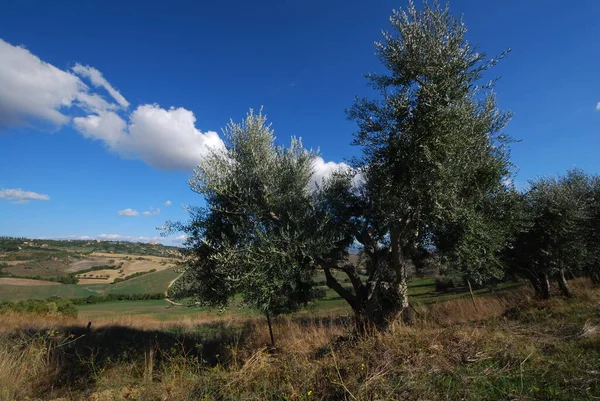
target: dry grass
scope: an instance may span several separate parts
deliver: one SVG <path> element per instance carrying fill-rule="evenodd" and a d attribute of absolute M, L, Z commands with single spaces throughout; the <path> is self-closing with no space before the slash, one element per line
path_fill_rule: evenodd
<path fill-rule="evenodd" d="M 146 256 L 144 257 L 136 256 L 130 256 L 126 259 L 121 255 L 117 255 L 120 257 L 115 257 L 116 263 L 122 263 L 122 266 L 118 270 L 110 269 L 99 270 L 77 275 L 79 279 L 79 284 L 99 284 L 112 283 L 115 279 L 125 277 L 135 273 L 148 272 L 151 270 L 162 271 L 174 267 L 175 265 L 172 259 L 167 258 Z M 85 278 L 88 277 L 108 277 L 103 279 L 93 278 Z M 136 258 L 142 258 L 143 260 L 130 259 L 135 257 Z"/>
<path fill-rule="evenodd" d="M 410 327 L 396 322 L 388 331 L 361 338 L 347 337 L 351 330 L 348 319 L 335 317 L 307 318 L 279 318 L 273 323 L 278 348 L 271 350 L 266 325 L 262 318 L 196 318 L 189 316 L 177 322 L 163 322 L 147 317 L 124 317 L 94 321 L 92 333 L 85 333 L 85 322 L 72 319 L 61 320 L 13 315 L 3 315 L 0 336 L 0 400 L 38 399 L 109 400 L 269 400 L 424 400 L 457 399 L 474 400 L 523 399 L 557 400 L 590 399 L 600 396 L 600 322 L 597 315 L 600 292 L 581 280 L 571 283 L 578 297 L 572 301 L 558 298 L 545 302 L 535 301 L 526 289 L 476 299 L 476 306 L 468 299 L 457 299 L 427 307 L 419 306 L 417 323 Z"/>
<path fill-rule="evenodd" d="M 60 283 L 42 280 L 29 279 L 17 278 L 11 278 L 5 277 L 0 279 L 0 285 L 7 285 L 30 286 L 53 285 L 60 285 Z"/>

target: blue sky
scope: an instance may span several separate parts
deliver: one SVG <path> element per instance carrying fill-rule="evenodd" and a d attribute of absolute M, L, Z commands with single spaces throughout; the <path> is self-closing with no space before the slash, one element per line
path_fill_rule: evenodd
<path fill-rule="evenodd" d="M 231 119 L 241 120 L 249 108 L 263 107 L 282 143 L 288 143 L 290 135 L 301 136 L 308 147 L 320 148 L 324 161 L 339 163 L 359 151 L 350 145 L 355 123 L 346 120 L 344 110 L 352 105 L 354 96 L 372 95 L 362 75 L 382 70 L 374 54 L 373 42 L 379 39 L 393 8 L 405 7 L 406 1 L 361 1 L 167 2 L 79 1 L 43 2 L 28 0 L 9 0 L 3 3 L 0 23 L 0 235 L 36 237 L 90 237 L 152 240 L 159 235 L 155 228 L 166 221 L 187 219 L 181 204 L 198 204 L 202 200 L 186 186 L 193 165 L 209 146 L 218 146 L 220 129 Z M 598 157 L 600 118 L 600 23 L 600 2 L 593 0 L 565 3 L 557 0 L 451 1 L 452 13 L 464 16 L 470 40 L 491 55 L 510 47 L 514 51 L 492 71 L 501 77 L 496 89 L 500 106 L 515 113 L 506 133 L 521 141 L 513 146 L 513 160 L 519 168 L 516 184 L 523 187 L 529 178 L 558 173 L 575 166 L 600 174 Z M 324 174 L 333 164 L 319 166 Z"/>

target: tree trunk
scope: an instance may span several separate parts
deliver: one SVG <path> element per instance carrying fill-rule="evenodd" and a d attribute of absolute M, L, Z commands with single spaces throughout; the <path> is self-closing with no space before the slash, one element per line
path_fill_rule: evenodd
<path fill-rule="evenodd" d="M 466 279 L 468 286 L 469 290 L 473 305 L 477 310 L 477 307 L 474 296 L 472 288 L 470 281 L 471 280 Z"/>
<path fill-rule="evenodd" d="M 600 271 L 596 270 L 598 269 L 594 269 L 589 271 L 591 272 L 589 273 L 592 284 L 596 285 L 600 285 Z"/>
<path fill-rule="evenodd" d="M 559 287 L 564 296 L 568 298 L 572 298 L 573 294 L 569 288 L 568 285 L 565 275 L 564 269 L 560 269 L 559 272 L 557 279 Z"/>
<path fill-rule="evenodd" d="M 275 347 L 275 343 L 274 336 L 273 334 L 271 321 L 269 311 L 268 313 L 268 310 L 265 312 L 268 325 L 271 343 L 271 347 Z"/>
<path fill-rule="evenodd" d="M 541 290 L 540 297 L 542 299 L 549 299 L 550 297 L 550 283 L 548 275 L 544 273 L 541 277 L 540 280 L 540 292 Z"/>
<path fill-rule="evenodd" d="M 533 276 L 529 276 L 530 282 L 534 290 L 536 298 L 542 298 L 542 291 L 541 282 L 538 277 Z"/>
<path fill-rule="evenodd" d="M 395 273 L 396 277 L 396 288 L 399 305 L 399 315 L 405 323 L 412 324 L 413 322 L 413 315 L 409 305 L 407 276 L 406 269 L 406 265 L 400 245 L 400 237 L 399 239 L 400 230 L 398 227 L 394 227 L 390 233 L 391 247 L 391 266 Z"/>

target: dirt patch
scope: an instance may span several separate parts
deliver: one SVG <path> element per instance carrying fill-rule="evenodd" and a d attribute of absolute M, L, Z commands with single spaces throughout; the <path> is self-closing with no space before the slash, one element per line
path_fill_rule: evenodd
<path fill-rule="evenodd" d="M 118 269 L 104 269 L 78 275 L 79 284 L 86 284 L 111 283 L 117 278 L 123 278 L 132 274 L 142 272 L 148 272 L 152 270 L 160 271 L 165 270 L 174 266 L 168 258 L 150 257 L 144 257 L 144 260 L 120 260 L 124 264 Z"/>
<path fill-rule="evenodd" d="M 21 264 L 27 264 L 27 263 L 32 261 L 28 260 L 20 261 L 16 260 L 18 261 L 11 261 L 5 262 L 3 263 L 7 263 L 8 266 L 13 266 Z"/>
<path fill-rule="evenodd" d="M 57 257 L 45 257 L 45 258 L 27 261 L 20 261 L 19 263 L 11 264 L 3 270 L 6 272 L 16 276 L 21 276 L 32 277 L 39 276 L 43 278 L 57 277 L 65 275 L 65 270 L 68 266 L 68 261 Z"/>
<path fill-rule="evenodd" d="M 176 262 L 176 258 L 172 257 L 167 257 L 144 255 L 122 254 L 115 254 L 100 252 L 92 252 L 91 256 L 103 258 L 110 258 L 115 259 L 119 261 L 122 259 L 133 261 L 137 260 L 152 261 L 152 262 L 173 264 Z"/>
<path fill-rule="evenodd" d="M 85 260 L 78 261 L 70 264 L 68 268 L 64 270 L 67 272 L 76 272 L 89 269 L 96 266 L 109 265 L 111 260 L 109 259 L 83 259 Z"/>
<path fill-rule="evenodd" d="M 60 283 L 48 281 L 40 280 L 27 279 L 17 278 L 0 278 L 0 285 L 4 284 L 8 285 L 29 286 L 35 286 L 56 285 L 60 285 Z"/>
<path fill-rule="evenodd" d="M 78 284 L 80 285 L 97 284 L 108 284 L 113 282 L 115 278 L 105 279 L 99 279 L 101 278 L 95 279 L 83 278 L 79 278 Z"/>

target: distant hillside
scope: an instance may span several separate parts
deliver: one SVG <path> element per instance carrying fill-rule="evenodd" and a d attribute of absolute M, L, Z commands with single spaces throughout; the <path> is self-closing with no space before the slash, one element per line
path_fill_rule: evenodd
<path fill-rule="evenodd" d="M 180 248 L 172 246 L 167 246 L 157 243 L 141 243 L 122 241 L 88 240 L 67 240 L 35 239 L 4 237 L 0 237 L 0 254 L 5 253 L 24 251 L 36 251 L 40 252 L 57 251 L 65 251 L 82 253 L 95 252 L 113 253 L 148 256 L 160 256 L 167 257 L 179 254 Z"/>

